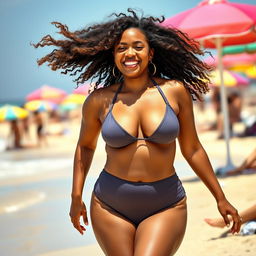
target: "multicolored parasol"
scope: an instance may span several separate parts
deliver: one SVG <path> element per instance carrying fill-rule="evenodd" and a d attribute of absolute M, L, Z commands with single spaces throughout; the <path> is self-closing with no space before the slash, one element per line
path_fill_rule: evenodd
<path fill-rule="evenodd" d="M 224 70 L 223 72 L 224 82 L 225 86 L 230 87 L 235 87 L 248 85 L 250 82 L 248 78 L 239 74 L 228 70 Z M 211 85 L 216 86 L 221 86 L 221 80 L 219 72 L 216 70 L 215 70 L 211 72 Z"/>
<path fill-rule="evenodd" d="M 57 106 L 58 105 L 52 102 L 41 100 L 32 100 L 34 101 L 30 101 L 26 103 L 25 102 L 24 108 L 25 106 L 25 109 L 32 111 L 40 111 L 38 112 L 46 111 L 50 111 L 56 109 Z"/>
<path fill-rule="evenodd" d="M 24 118 L 28 116 L 28 111 L 20 107 L 12 105 L 7 105 L 9 104 L 2 106 L 0 109 L 0 121 L 9 120 L 23 119 Z"/>
<path fill-rule="evenodd" d="M 161 25 L 168 27 L 172 27 L 177 28 L 186 33 L 192 38 L 199 41 L 205 48 L 216 48 L 218 53 L 219 62 L 218 63 L 218 69 L 220 73 L 221 83 L 220 90 L 221 88 L 221 107 L 224 118 L 224 134 L 226 145 L 227 161 L 226 166 L 222 168 L 223 173 L 235 167 L 231 160 L 229 142 L 230 138 L 229 117 L 227 101 L 227 96 L 223 77 L 222 50 L 223 46 L 227 46 L 241 44 L 247 44 L 256 41 L 256 33 L 255 29 L 256 23 L 256 5 L 242 4 L 230 2 L 226 0 L 204 0 L 195 7 L 165 20 Z"/>
<path fill-rule="evenodd" d="M 26 99 L 27 101 L 38 100 L 48 100 L 52 102 L 58 103 L 62 101 L 63 99 L 67 94 L 66 92 L 58 88 L 53 87 L 45 85 L 27 95 Z"/>

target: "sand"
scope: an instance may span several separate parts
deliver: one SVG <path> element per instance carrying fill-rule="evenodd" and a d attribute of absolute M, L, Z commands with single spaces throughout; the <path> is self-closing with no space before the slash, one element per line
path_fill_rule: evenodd
<path fill-rule="evenodd" d="M 204 222 L 204 218 L 209 217 L 218 217 L 219 215 L 214 198 L 201 181 L 196 178 L 188 178 L 182 179 L 188 198 L 188 221 L 186 233 L 182 244 L 176 254 L 178 256 L 197 256 L 201 255 L 214 256 L 254 256 L 256 252 L 256 235 L 249 236 L 233 235 L 227 233 L 227 228 L 222 229 L 210 227 Z M 31 158 L 63 157 L 72 158 L 79 130 L 79 125 L 77 121 L 73 121 L 69 126 L 71 133 L 67 136 L 51 136 L 49 139 L 49 145 L 45 147 L 2 152 L 0 160 L 19 160 Z M 255 203 L 255 194 L 256 174 L 249 174 L 232 177 L 218 178 L 221 185 L 227 197 L 234 206 L 241 210 Z M 82 241 L 87 241 L 88 237 L 84 234 L 83 240 L 80 239 L 76 246 L 68 248 L 64 241 L 62 241 L 64 247 L 58 246 L 58 249 L 54 249 L 46 243 L 43 249 L 37 253 L 26 253 L 34 246 L 33 237 L 33 233 L 31 233 L 31 244 L 27 247 L 22 248 L 20 255 L 59 256 L 83 255 L 94 256 L 99 256 L 103 255 L 95 240 L 89 244 Z M 10 188 L 21 185 L 28 186 L 41 181 L 49 181 L 65 179 L 71 180 L 72 171 L 58 171 L 45 174 L 40 173 L 36 173 L 29 176 L 12 178 L 0 179 L 0 188 Z M 225 165 L 225 142 L 222 140 L 216 140 L 216 132 L 212 131 L 199 134 L 200 139 L 212 162 L 216 165 Z M 235 164 L 239 164 L 250 152 L 256 144 L 256 137 L 247 137 L 245 138 L 232 138 L 230 144 L 232 158 Z M 104 144 L 101 138 L 100 138 L 91 169 L 87 178 L 95 178 L 100 171 L 99 167 L 105 161 Z M 10 197 L 9 200 L 1 200 L 0 196 L 0 217 L 4 216 L 8 217 L 8 212 L 6 212 L 6 206 L 16 199 Z M 53 198 L 43 198 L 44 195 L 34 195 L 31 191 L 31 196 L 39 198 L 38 202 L 28 201 L 32 204 L 40 204 L 40 200 L 49 201 Z M 7 129 L 5 125 L 0 124 L 0 134 L 4 137 Z M 184 161 L 178 147 L 177 154 L 177 161 Z M 54 131 L 59 129 L 58 124 L 52 124 L 50 128 Z M 64 223 L 69 221 L 67 212 L 65 217 L 59 221 Z M 34 229 L 41 229 L 41 223 L 34 223 Z M 67 194 L 61 195 L 67 199 L 70 193 L 64 189 Z M 55 198 L 58 195 L 58 191 L 54 191 Z M 21 220 L 26 220 L 26 216 L 21 216 Z M 70 233 L 74 231 L 70 225 Z M 46 233 L 44 241 L 48 241 Z M 205 121 L 199 118 L 199 123 Z M 5 230 L 2 229 L 1 233 L 4 234 Z M 11 246 L 15 247 L 15 241 Z M 80 236 L 77 232 L 76 237 Z"/>

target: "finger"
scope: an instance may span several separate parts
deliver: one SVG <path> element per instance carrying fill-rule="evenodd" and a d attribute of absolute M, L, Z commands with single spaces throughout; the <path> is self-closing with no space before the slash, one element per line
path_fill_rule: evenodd
<path fill-rule="evenodd" d="M 88 222 L 87 213 L 85 204 L 83 202 L 83 206 L 82 215 L 84 224 L 88 226 L 89 223 Z"/>
<path fill-rule="evenodd" d="M 89 225 L 88 221 L 87 214 L 86 212 L 83 212 L 83 216 L 82 214 L 84 224 L 88 226 Z"/>
<path fill-rule="evenodd" d="M 77 229 L 80 234 L 83 235 L 83 231 L 84 231 L 81 225 L 80 224 L 78 225 L 75 224 L 73 225 L 75 229 Z"/>
<path fill-rule="evenodd" d="M 233 234 L 236 233 L 238 233 L 240 231 L 241 223 L 241 217 L 237 214 L 231 217 L 233 217 L 233 224 L 232 229 L 231 229 Z"/>
<path fill-rule="evenodd" d="M 231 226 L 230 225 L 230 221 L 227 214 L 226 214 L 222 215 L 222 216 L 227 227 Z"/>
<path fill-rule="evenodd" d="M 78 230 L 80 234 L 84 235 L 83 234 L 83 230 L 80 224 L 79 218 L 78 220 L 77 218 L 73 221 L 72 221 L 74 228 Z"/>
<path fill-rule="evenodd" d="M 232 215 L 233 224 L 231 228 L 232 235 L 233 234 L 236 232 L 236 231 L 238 227 L 237 224 L 238 226 L 239 220 L 238 214 L 234 214 L 236 213 L 230 215 Z"/>

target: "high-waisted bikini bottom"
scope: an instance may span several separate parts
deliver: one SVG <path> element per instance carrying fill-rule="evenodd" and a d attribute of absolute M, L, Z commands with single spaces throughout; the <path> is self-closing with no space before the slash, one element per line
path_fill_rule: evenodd
<path fill-rule="evenodd" d="M 163 210 L 173 206 L 185 197 L 185 191 L 180 180 L 176 174 L 158 181 L 150 182 L 132 182 L 117 177 L 103 170 L 99 176 L 94 187 L 94 193 L 98 199 L 119 214 L 130 221 L 136 226 L 144 219 Z"/>

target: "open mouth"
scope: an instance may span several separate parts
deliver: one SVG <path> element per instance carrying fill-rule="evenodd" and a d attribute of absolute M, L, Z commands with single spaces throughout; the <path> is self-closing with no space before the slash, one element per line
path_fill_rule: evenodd
<path fill-rule="evenodd" d="M 128 68 L 136 68 L 139 63 L 139 61 L 126 61 L 122 63 L 124 64 L 123 65 Z"/>

